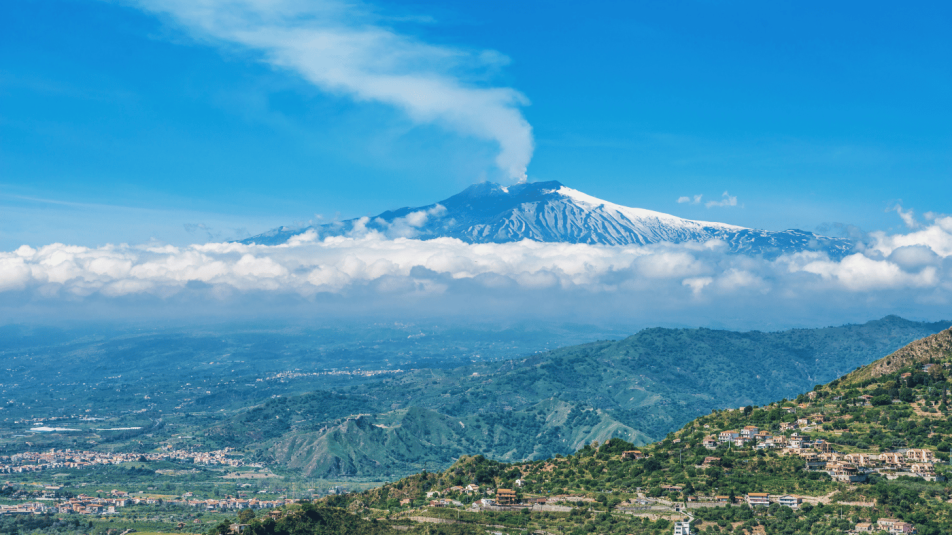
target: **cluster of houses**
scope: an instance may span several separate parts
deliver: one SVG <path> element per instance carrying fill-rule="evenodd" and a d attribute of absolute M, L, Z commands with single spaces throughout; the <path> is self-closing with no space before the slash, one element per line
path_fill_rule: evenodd
<path fill-rule="evenodd" d="M 462 502 L 442 496 L 453 494 L 475 494 L 487 496 L 472 503 L 473 508 L 505 506 L 518 506 L 529 507 L 564 501 L 587 500 L 587 498 L 567 496 L 558 496 L 522 499 L 518 499 L 516 490 L 504 488 L 482 488 L 474 483 L 465 487 L 457 486 L 448 487 L 443 491 L 428 491 L 425 496 L 430 500 L 429 505 L 432 507 L 463 506 Z M 515 487 L 521 487 L 525 485 L 525 481 L 518 478 L 515 482 Z M 400 502 L 403 506 L 410 504 L 412 500 L 405 499 Z"/>
<path fill-rule="evenodd" d="M 484 489 L 475 484 L 470 484 L 464 487 L 462 486 L 454 486 L 446 488 L 444 492 L 448 494 L 452 493 L 459 494 L 484 494 L 493 495 L 495 498 L 485 498 L 473 504 L 475 508 L 481 505 L 489 506 L 502 505 L 515 505 L 517 502 L 516 490 L 502 488 L 494 489 Z M 454 506 L 463 506 L 461 502 L 451 499 L 441 498 L 442 493 L 439 491 L 431 491 L 426 493 L 426 498 L 433 498 L 430 502 L 430 506 L 437 507 Z M 525 482 L 520 479 L 516 481 L 516 486 L 522 486 Z M 411 500 L 402 500 L 401 505 L 409 504 Z"/>
<path fill-rule="evenodd" d="M 790 495 L 771 495 L 768 493 L 748 493 L 745 497 L 746 502 L 750 507 L 761 506 L 768 506 L 772 503 L 774 503 L 794 509 L 798 508 L 802 502 L 802 498 Z"/>
<path fill-rule="evenodd" d="M 716 435 L 710 435 L 704 438 L 703 445 L 707 448 L 713 450 L 724 445 L 739 447 L 751 446 L 757 449 L 788 448 L 798 449 L 804 447 L 805 439 L 801 437 L 795 432 L 791 436 L 775 435 L 766 430 L 762 430 L 755 426 L 746 426 L 740 430 L 728 430 L 722 431 Z M 781 422 L 781 431 L 794 431 L 798 429 L 808 431 L 823 424 L 821 419 L 811 420 L 803 417 L 795 422 Z"/>
<path fill-rule="evenodd" d="M 848 482 L 863 481 L 867 473 L 878 473 L 889 479 L 894 479 L 900 476 L 918 477 L 930 481 L 941 481 L 945 478 L 935 473 L 935 453 L 924 449 L 907 449 L 877 454 L 854 453 L 850 454 L 842 454 L 832 451 L 821 452 L 802 450 L 795 453 L 806 460 L 808 470 L 825 470 L 835 479 Z"/>
<path fill-rule="evenodd" d="M 178 461 L 189 461 L 195 464 L 212 465 L 225 465 L 235 467 L 245 466 L 260 467 L 256 464 L 245 464 L 240 458 L 231 456 L 231 448 L 207 452 L 196 452 L 184 450 L 174 450 L 169 447 L 165 451 L 158 453 L 119 453 L 80 451 L 68 449 L 60 450 L 52 449 L 47 452 L 30 452 L 20 453 L 9 456 L 0 456 L 0 473 L 22 473 L 65 468 L 85 468 L 97 465 L 111 465 L 142 460 L 153 461 L 169 460 Z"/>
<path fill-rule="evenodd" d="M 280 381 L 310 377 L 331 376 L 357 376 L 370 377 L 387 374 L 399 374 L 405 371 L 400 369 L 388 370 L 359 370 L 336 370 L 320 372 L 308 372 L 288 371 L 280 372 L 265 378 L 258 378 L 255 382 L 262 382 L 266 380 L 276 380 Z"/>
<path fill-rule="evenodd" d="M 282 499 L 275 500 L 239 499 L 230 497 L 223 499 L 191 500 L 188 493 L 180 499 L 163 500 L 155 497 L 134 497 L 122 491 L 113 490 L 109 497 L 96 497 L 83 494 L 55 503 L 44 503 L 40 502 L 11 505 L 0 505 L 0 514 L 75 514 L 92 515 L 115 514 L 119 508 L 132 505 L 156 505 L 164 503 L 172 505 L 193 507 L 211 510 L 270 509 L 277 508 L 294 501 Z"/>
<path fill-rule="evenodd" d="M 890 534 L 913 534 L 917 532 L 914 525 L 897 519 L 889 518 L 879 518 L 876 524 L 868 523 L 857 523 L 853 532 L 860 533 L 865 533 L 886 532 Z"/>
<path fill-rule="evenodd" d="M 729 445 L 740 447 L 752 446 L 756 449 L 779 449 L 780 455 L 797 455 L 806 460 L 808 469 L 826 471 L 834 480 L 852 483 L 865 481 L 868 473 L 877 472 L 890 479 L 902 476 L 918 477 L 931 481 L 939 481 L 944 479 L 936 474 L 934 466 L 935 456 L 932 451 L 921 449 L 910 449 L 878 454 L 841 454 L 834 451 L 831 444 L 821 439 L 814 440 L 801 436 L 795 431 L 789 435 L 775 435 L 754 426 L 747 426 L 740 430 L 727 430 L 707 436 L 702 443 L 705 447 L 712 450 Z M 822 425 L 822 421 L 805 419 L 780 424 L 783 430 L 794 430 L 801 426 L 809 430 L 810 426 Z"/>

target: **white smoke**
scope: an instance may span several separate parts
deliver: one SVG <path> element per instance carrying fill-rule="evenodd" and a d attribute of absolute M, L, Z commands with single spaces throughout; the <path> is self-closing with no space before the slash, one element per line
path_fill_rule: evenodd
<path fill-rule="evenodd" d="M 508 59 L 493 51 L 471 52 L 425 43 L 384 26 L 381 18 L 374 15 L 369 7 L 356 3 L 333 0 L 127 0 L 145 11 L 167 15 L 197 38 L 217 45 L 238 46 L 261 54 L 264 60 L 274 66 L 294 72 L 325 91 L 347 95 L 358 101 L 377 101 L 399 108 L 417 123 L 434 123 L 468 136 L 499 143 L 500 151 L 494 163 L 513 180 L 523 181 L 535 146 L 531 129 L 518 107 L 529 104 L 526 97 L 514 89 L 466 82 L 484 77 L 484 71 L 503 65 Z"/>

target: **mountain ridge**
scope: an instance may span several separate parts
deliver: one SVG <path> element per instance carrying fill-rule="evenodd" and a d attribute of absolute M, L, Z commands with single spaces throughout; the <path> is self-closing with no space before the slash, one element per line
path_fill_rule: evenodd
<path fill-rule="evenodd" d="M 853 244 L 849 240 L 822 236 L 803 230 L 768 231 L 715 222 L 691 220 L 652 210 L 623 206 L 591 196 L 555 181 L 502 185 L 486 182 L 476 184 L 455 195 L 436 203 L 414 208 L 408 207 L 385 211 L 374 217 L 364 217 L 300 228 L 280 227 L 240 241 L 245 244 L 276 245 L 286 243 L 295 236 L 310 232 L 318 238 L 376 232 L 389 238 L 413 238 L 426 240 L 444 237 L 456 238 L 468 243 L 506 243 L 527 240 L 555 243 L 580 243 L 614 246 L 646 245 L 662 243 L 700 243 L 716 240 L 723 241 L 731 252 L 770 256 L 807 251 L 821 251 L 838 258 L 853 252 Z"/>
<path fill-rule="evenodd" d="M 205 430 L 205 437 L 220 446 L 253 447 L 264 460 L 286 464 L 308 476 L 334 477 L 341 472 L 365 476 L 407 473 L 427 461 L 443 467 L 460 454 L 478 452 L 496 460 L 515 461 L 571 453 L 587 442 L 619 437 L 637 445 L 657 440 L 686 422 L 717 408 L 745 406 L 793 396 L 880 358 L 913 341 L 948 328 L 951 322 L 919 323 L 891 316 L 859 325 L 783 331 L 775 333 L 722 331 L 707 329 L 646 329 L 622 340 L 596 342 L 557 349 L 517 359 L 474 364 L 454 369 L 419 369 L 335 394 L 314 394 L 270 400 L 263 405 Z M 422 427 L 433 428 L 433 439 L 409 430 Z"/>

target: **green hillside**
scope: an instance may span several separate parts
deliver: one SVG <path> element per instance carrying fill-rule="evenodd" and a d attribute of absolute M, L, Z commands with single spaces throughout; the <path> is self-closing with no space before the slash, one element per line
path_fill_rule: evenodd
<path fill-rule="evenodd" d="M 426 466 L 444 467 L 471 450 L 495 450 L 500 460 L 519 460 L 536 457 L 546 457 L 566 449 L 564 441 L 568 440 L 570 449 L 601 437 L 619 434 L 634 437 L 642 443 L 647 442 L 647 437 L 597 411 L 581 411 L 577 405 L 547 400 L 524 411 L 468 416 L 461 419 L 418 407 L 346 419 L 318 431 L 291 433 L 275 443 L 269 452 L 274 462 L 309 476 L 328 477 L 340 474 L 355 476 L 385 475 L 390 476 L 416 471 Z M 588 425 L 578 424 L 583 418 Z"/>
<path fill-rule="evenodd" d="M 952 370 L 952 328 L 915 343 L 841 379 L 810 389 L 792 399 L 738 409 L 716 410 L 687 424 L 658 442 L 639 449 L 644 459 L 625 458 L 623 454 L 636 446 L 619 439 L 590 444 L 572 455 L 521 463 L 501 463 L 479 456 L 463 457 L 445 472 L 419 474 L 361 494 L 327 498 L 332 503 L 374 515 L 456 518 L 473 526 L 496 523 L 501 513 L 515 517 L 524 528 L 567 533 L 670 533 L 671 521 L 684 517 L 678 510 L 687 507 L 694 519 L 693 529 L 701 533 L 831 534 L 852 530 L 859 524 L 879 525 L 879 520 L 910 523 L 922 535 L 952 534 L 952 506 L 948 478 L 952 430 L 948 403 Z M 561 511 L 517 507 L 508 512 L 469 506 L 474 501 L 493 498 L 499 488 L 518 489 L 517 498 L 524 504 L 536 498 L 572 506 Z M 735 444 L 717 441 L 723 432 L 742 430 L 746 427 L 761 438 Z M 463 508 L 428 507 L 427 491 L 460 502 Z M 749 506 L 742 501 L 748 493 L 765 493 L 774 497 L 769 506 Z M 794 509 L 775 502 L 782 494 L 803 500 Z M 479 484 L 481 489 L 469 494 L 458 487 Z M 574 502 L 555 502 L 561 496 L 574 496 Z"/>
<path fill-rule="evenodd" d="M 399 534 L 414 535 L 480 535 L 484 532 L 471 526 L 431 525 L 409 525 L 405 523 L 393 523 L 384 519 L 362 518 L 339 508 L 317 506 L 308 503 L 281 511 L 274 510 L 279 513 L 275 519 L 268 515 L 255 518 L 252 511 L 246 510 L 242 531 L 243 535 L 395 535 Z M 234 533 L 231 522 L 224 521 L 209 532 L 209 535 L 230 535 Z"/>
<path fill-rule="evenodd" d="M 621 341 L 594 343 L 560 349 L 517 360 L 479 364 L 455 369 L 424 369 L 338 392 L 275 399 L 205 431 L 216 444 L 252 448 L 259 458 L 279 462 L 308 476 L 329 477 L 342 474 L 385 477 L 415 472 L 428 465 L 444 467 L 461 455 L 474 452 L 501 461 L 531 460 L 572 453 L 586 443 L 620 437 L 637 445 L 657 440 L 689 421 L 716 408 L 745 406 L 793 396 L 890 353 L 912 341 L 948 327 L 948 322 L 920 323 L 890 317 L 860 325 L 772 332 L 735 332 L 704 329 L 648 329 Z"/>

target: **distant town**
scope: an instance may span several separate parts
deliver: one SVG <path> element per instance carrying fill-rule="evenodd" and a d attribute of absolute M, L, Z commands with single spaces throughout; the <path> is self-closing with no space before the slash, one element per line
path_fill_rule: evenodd
<path fill-rule="evenodd" d="M 246 499 L 230 497 L 222 499 L 209 499 L 203 500 L 189 499 L 190 492 L 180 498 L 166 500 L 161 498 L 131 496 L 122 491 L 112 490 L 110 496 L 106 498 L 90 496 L 83 494 L 70 498 L 46 503 L 40 501 L 9 505 L 0 505 L 0 514 L 71 514 L 92 515 L 115 514 L 119 508 L 131 505 L 153 505 L 164 504 L 198 508 L 205 510 L 234 511 L 246 509 L 271 509 L 281 507 L 289 503 L 295 503 L 300 500 L 281 499 L 271 500 Z"/>
<path fill-rule="evenodd" d="M 22 473 L 64 468 L 80 469 L 98 465 L 113 465 L 124 463 L 142 461 L 186 461 L 202 465 L 223 465 L 233 467 L 246 467 L 262 468 L 261 464 L 247 464 L 241 459 L 231 455 L 231 448 L 206 452 L 199 452 L 184 450 L 175 450 L 166 445 L 166 450 L 159 453 L 118 453 L 52 449 L 46 452 L 27 452 L 6 456 L 0 456 L 0 473 Z"/>

